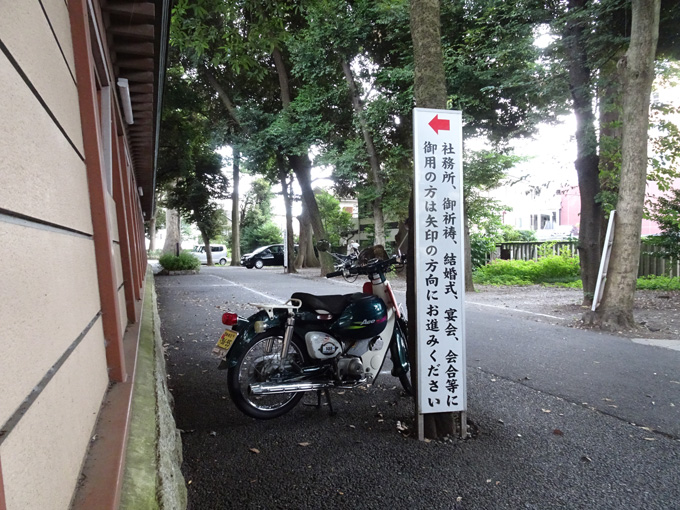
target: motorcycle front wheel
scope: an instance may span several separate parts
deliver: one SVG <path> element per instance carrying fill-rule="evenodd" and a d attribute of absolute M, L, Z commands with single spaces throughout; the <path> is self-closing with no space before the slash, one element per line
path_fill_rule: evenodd
<path fill-rule="evenodd" d="M 411 373 L 409 369 L 409 372 L 403 372 L 399 375 L 399 379 L 402 386 L 405 392 L 409 396 L 414 396 L 411 380 Z M 399 332 L 403 336 L 405 344 L 408 345 L 408 328 L 406 320 L 400 317 L 395 324 L 395 328 L 398 328 Z"/>
<path fill-rule="evenodd" d="M 227 380 L 228 390 L 232 400 L 239 410 L 245 414 L 257 419 L 270 419 L 278 417 L 286 413 L 296 406 L 303 396 L 303 392 L 262 395 L 254 395 L 249 388 L 253 384 L 281 381 L 292 371 L 295 365 L 299 366 L 303 365 L 305 360 L 303 342 L 296 338 L 292 339 L 288 348 L 288 357 L 285 367 L 281 365 L 281 352 L 283 340 L 283 329 L 275 329 L 260 334 L 255 337 L 248 348 L 240 357 L 236 366 L 228 369 Z"/>

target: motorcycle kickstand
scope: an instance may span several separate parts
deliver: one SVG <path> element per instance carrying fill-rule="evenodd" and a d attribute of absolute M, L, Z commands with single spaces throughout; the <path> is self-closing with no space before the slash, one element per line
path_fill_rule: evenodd
<path fill-rule="evenodd" d="M 330 392 L 328 388 L 327 387 L 323 389 L 329 406 L 329 412 L 331 416 L 337 415 L 333 408 Z M 319 390 L 318 397 L 320 403 L 321 395 L 321 390 Z"/>
<path fill-rule="evenodd" d="M 326 399 L 329 406 L 329 412 L 332 417 L 337 414 L 333 407 L 330 393 L 329 388 L 317 389 L 317 401 L 316 408 L 322 408 L 322 403 L 321 399 L 322 395 L 322 391 L 325 393 Z M 312 403 L 308 405 L 313 405 Z"/>

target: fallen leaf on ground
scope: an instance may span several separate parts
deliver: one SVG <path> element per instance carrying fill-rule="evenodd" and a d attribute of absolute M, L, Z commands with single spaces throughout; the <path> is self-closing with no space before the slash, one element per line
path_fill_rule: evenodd
<path fill-rule="evenodd" d="M 553 432 L 554 435 L 562 436 L 565 434 L 559 429 L 554 429 Z"/>
<path fill-rule="evenodd" d="M 257 448 L 250 448 L 249 450 L 254 453 L 257 454 L 261 453 L 260 452 Z"/>
<path fill-rule="evenodd" d="M 297 443 L 299 444 L 299 446 L 305 447 L 310 445 L 312 443 L 306 442 Z"/>

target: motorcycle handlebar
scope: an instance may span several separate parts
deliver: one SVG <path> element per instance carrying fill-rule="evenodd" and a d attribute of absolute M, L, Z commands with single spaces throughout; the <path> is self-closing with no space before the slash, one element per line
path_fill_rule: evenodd
<path fill-rule="evenodd" d="M 330 278 L 340 276 L 342 276 L 343 272 L 344 271 L 335 271 L 326 274 L 326 278 Z"/>

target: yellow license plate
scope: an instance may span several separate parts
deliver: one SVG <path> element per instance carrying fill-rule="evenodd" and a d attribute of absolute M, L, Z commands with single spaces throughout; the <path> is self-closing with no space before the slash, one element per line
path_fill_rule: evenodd
<path fill-rule="evenodd" d="M 219 348 L 228 351 L 231 346 L 238 335 L 237 332 L 227 328 L 218 341 L 216 345 Z"/>

